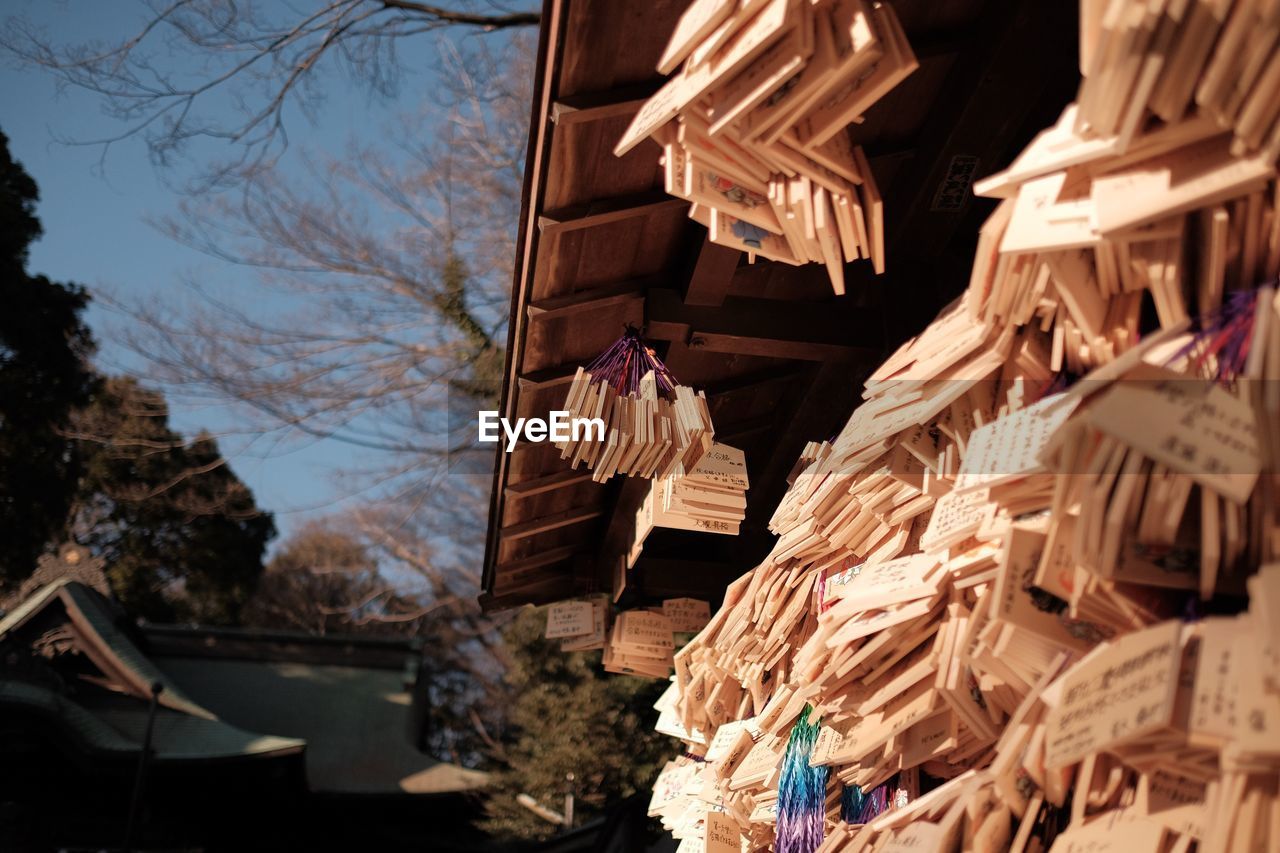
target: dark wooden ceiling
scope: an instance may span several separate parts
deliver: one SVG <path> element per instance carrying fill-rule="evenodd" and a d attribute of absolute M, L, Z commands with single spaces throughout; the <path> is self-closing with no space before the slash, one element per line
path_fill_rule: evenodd
<path fill-rule="evenodd" d="M 966 286 L 978 226 L 991 208 L 971 195 L 967 181 L 998 170 L 1073 97 L 1078 82 L 1076 5 L 1062 0 L 892 0 L 921 66 L 849 131 L 869 157 L 886 206 L 888 272 L 877 278 L 863 261 L 847 266 L 848 296 L 834 297 L 821 264 L 797 268 L 762 261 L 750 266 L 738 251 L 710 244 L 683 201 L 664 195 L 658 145 L 648 140 L 620 159 L 611 152 L 637 108 L 663 82 L 653 69 L 687 0 L 545 0 L 501 412 L 507 418 L 541 416 L 561 406 L 575 368 L 603 350 L 631 323 L 666 348 L 661 354 L 680 381 L 707 391 L 718 440 L 745 449 L 751 483 L 746 521 L 738 538 L 656 528 L 627 579 L 627 598 L 640 601 L 681 594 L 717 599 L 728 581 L 757 563 L 773 543 L 766 524 L 804 442 L 832 437 L 852 411 L 866 373 Z M 492 609 L 610 589 L 618 555 L 630 544 L 632 517 L 650 482 L 623 478 L 596 485 L 586 470 L 571 471 L 551 444 L 527 444 L 497 456 L 483 578 L 482 606 Z"/>

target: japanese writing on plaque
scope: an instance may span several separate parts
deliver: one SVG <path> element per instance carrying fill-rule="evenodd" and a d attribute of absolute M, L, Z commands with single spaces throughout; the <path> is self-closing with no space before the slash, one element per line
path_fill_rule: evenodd
<path fill-rule="evenodd" d="M 593 607 L 590 601 L 568 601 L 555 603 L 548 608 L 547 619 L 546 638 L 552 639 L 578 636 L 591 633 L 593 629 Z"/>
<path fill-rule="evenodd" d="M 1089 412 L 1089 421 L 1097 428 L 1210 489 L 1238 503 L 1245 503 L 1251 493 L 1262 466 L 1253 407 L 1212 382 L 1191 379 L 1171 372 L 1145 366 L 1102 395 Z"/>
<path fill-rule="evenodd" d="M 1039 455 L 1055 432 L 1075 408 L 1072 403 L 1062 403 L 1063 395 L 1053 395 L 1030 406 L 1000 418 L 973 431 L 969 438 L 956 485 L 957 489 L 964 490 L 991 484 L 1040 470 Z"/>
<path fill-rule="evenodd" d="M 1085 660 L 1063 676 L 1062 701 L 1050 714 L 1047 723 L 1045 755 L 1045 766 L 1052 768 L 1074 763 L 1087 755 L 1168 726 L 1172 719 L 1177 676 L 1181 660 L 1179 639 L 1180 623 L 1171 620 L 1122 637 L 1105 650 Z"/>
<path fill-rule="evenodd" d="M 708 602 L 703 600 L 690 598 L 678 598 L 663 600 L 663 613 L 670 621 L 673 632 L 694 632 L 699 631 L 708 623 L 710 616 L 710 607 Z"/>
<path fill-rule="evenodd" d="M 671 651 L 674 647 L 671 623 L 663 614 L 634 610 L 627 611 L 620 615 L 620 622 L 622 623 L 621 642 L 628 645 L 650 646 Z"/>
<path fill-rule="evenodd" d="M 741 834 L 737 824 L 725 815 L 717 812 L 708 812 L 706 816 L 705 831 L 705 850 L 709 853 L 741 853 Z"/>
<path fill-rule="evenodd" d="M 995 511 L 986 488 L 975 491 L 960 493 L 954 490 L 938 500 L 922 539 L 922 545 L 931 550 L 943 547 L 977 531 L 988 514 Z"/>
<path fill-rule="evenodd" d="M 979 158 L 965 154 L 957 154 L 952 157 L 948 165 L 947 171 L 937 189 L 931 205 L 931 212 L 957 212 L 962 210 L 968 198 L 970 189 L 980 164 Z"/>

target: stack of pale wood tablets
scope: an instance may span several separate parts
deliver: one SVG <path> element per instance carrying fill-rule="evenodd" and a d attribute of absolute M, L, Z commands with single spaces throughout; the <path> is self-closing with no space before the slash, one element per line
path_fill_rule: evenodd
<path fill-rule="evenodd" d="M 682 740 L 686 755 L 664 769 L 651 809 L 689 850 L 730 834 L 742 849 L 768 849 L 794 814 L 780 776 L 789 735 L 820 720 L 808 764 L 827 769 L 821 850 L 1263 850 L 1280 840 L 1280 376 L 1280 202 L 1273 140 L 1280 103 L 1280 5 L 1271 0 L 1085 0 L 1080 97 L 1005 170 L 977 184 L 978 192 L 1003 199 L 983 228 L 967 292 L 870 376 L 860 404 L 835 440 L 807 448 L 770 523 L 779 540 L 762 563 L 731 584 L 707 627 L 674 654 L 675 680 L 660 704 L 659 729 Z M 847 814 L 834 806 L 844 797 L 873 804 Z"/>
<path fill-rule="evenodd" d="M 636 334 L 630 331 L 586 367 L 577 369 L 563 407 L 569 421 L 568 436 L 552 440 L 575 469 L 582 463 L 592 470 L 592 479 L 602 483 L 617 474 L 646 478 L 668 477 L 681 467 L 686 470 L 694 469 L 713 443 L 714 431 L 704 394 L 679 384 L 653 352 Z"/>
<path fill-rule="evenodd" d="M 602 594 L 553 603 L 545 609 L 546 625 L 544 636 L 548 639 L 561 639 L 561 651 L 571 652 L 604 650 L 603 661 L 606 671 L 666 679 L 672 672 L 675 635 L 691 635 L 705 627 L 710 617 L 709 603 L 703 599 L 675 598 L 663 601 L 661 608 L 624 610 L 614 615 L 607 596 Z"/>
<path fill-rule="evenodd" d="M 696 529 L 736 535 L 738 526 L 745 516 L 747 491 L 749 487 L 744 454 L 742 450 L 716 442 L 692 470 L 685 472 L 681 467 L 669 477 L 654 483 L 661 494 L 663 517 L 681 516 L 691 521 Z"/>
<path fill-rule="evenodd" d="M 760 257 L 795 265 L 814 262 L 826 265 L 835 293 L 845 293 L 844 263 L 868 258 L 877 274 L 885 270 L 883 204 L 864 153 L 849 140 L 846 128 L 918 66 L 891 6 L 862 0 L 696 0 L 683 15 L 658 67 L 664 75 L 680 69 L 643 107 L 614 150 L 619 156 L 650 136 L 662 146 L 667 192 L 693 202 L 690 215 L 708 228 L 711 240 Z"/>
<path fill-rule="evenodd" d="M 666 678 L 671 672 L 674 647 L 674 631 L 671 619 L 663 613 L 646 610 L 626 610 L 617 614 L 609 634 L 608 642 L 604 649 L 603 662 L 606 671 L 622 674 L 641 675 L 656 678 Z"/>
<path fill-rule="evenodd" d="M 645 540 L 655 527 L 730 535 L 737 535 L 746 510 L 746 492 L 749 486 L 744 451 L 715 442 L 694 468 L 686 474 L 680 465 L 670 476 L 654 480 L 651 489 L 636 514 L 632 544 L 626 560 L 627 569 L 633 567 L 642 552 Z"/>

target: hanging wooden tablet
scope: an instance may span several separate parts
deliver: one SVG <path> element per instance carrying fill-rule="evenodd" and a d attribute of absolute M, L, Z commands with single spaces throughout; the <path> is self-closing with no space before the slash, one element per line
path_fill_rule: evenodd
<path fill-rule="evenodd" d="M 601 483 L 617 474 L 647 478 L 670 476 L 679 465 L 695 467 L 714 442 L 714 430 L 703 394 L 679 384 L 654 352 L 632 329 L 586 367 L 577 370 L 563 406 L 569 420 L 569 437 L 553 441 L 574 468 L 584 462 L 593 472 L 593 479 Z"/>
<path fill-rule="evenodd" d="M 662 145 L 666 192 L 693 202 L 690 215 L 709 227 L 712 241 L 770 260 L 791 264 L 820 263 L 826 265 L 835 293 L 844 293 L 844 264 L 860 259 L 870 260 L 876 273 L 884 272 L 883 206 L 870 165 L 860 149 L 850 143 L 845 129 L 918 66 L 890 5 L 851 0 L 816 3 L 781 0 L 725 4 L 704 0 L 692 6 L 681 19 L 658 68 L 667 74 L 683 60 L 681 70 L 640 110 L 614 151 L 621 156 L 647 135 Z"/>
<path fill-rule="evenodd" d="M 1280 273 L 1280 209 L 1275 164 L 1280 151 L 1280 6 L 1266 0 L 1084 0 L 1081 31 L 1083 83 L 1076 103 L 1004 170 L 977 187 L 1002 200 L 981 230 L 968 290 L 867 378 L 859 405 L 835 440 L 807 445 L 769 522 L 778 539 L 767 557 L 728 587 L 721 607 L 673 660 L 676 676 L 661 727 L 697 752 L 723 731 L 714 760 L 743 762 L 706 770 L 714 800 L 758 849 L 790 843 L 795 834 L 775 775 L 777 744 L 813 713 L 819 721 L 807 763 L 829 780 L 822 797 L 820 850 L 1270 850 L 1280 833 L 1280 475 L 1280 309 L 1273 278 Z M 813 5 L 813 57 L 793 78 L 798 101 L 765 101 L 707 138 L 733 138 L 759 162 L 784 164 L 764 192 L 786 247 L 796 259 L 874 258 L 884 238 L 859 153 L 813 144 L 827 131 L 814 104 L 836 96 L 836 77 L 816 73 L 817 56 L 835 68 L 820 21 L 830 18 L 832 46 L 861 41 L 892 72 L 900 40 L 876 5 L 838 0 Z M 808 173 L 791 157 L 767 157 L 773 143 L 807 156 L 824 171 Z"/>

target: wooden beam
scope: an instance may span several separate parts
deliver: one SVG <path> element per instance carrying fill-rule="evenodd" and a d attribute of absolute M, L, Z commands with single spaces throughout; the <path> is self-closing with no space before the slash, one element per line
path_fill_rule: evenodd
<path fill-rule="evenodd" d="M 877 140 L 864 146 L 865 155 L 875 171 L 875 167 L 882 165 L 887 166 L 896 161 L 910 160 L 915 156 L 917 149 L 916 140 L 912 138 L 907 140 Z"/>
<path fill-rule="evenodd" d="M 777 422 L 777 412 L 773 411 L 765 414 L 729 423 L 722 428 L 718 424 L 715 437 L 717 441 L 723 441 L 731 445 L 737 440 L 773 429 Z"/>
<path fill-rule="evenodd" d="M 785 340 L 774 338 L 693 331 L 689 336 L 688 342 L 689 348 L 712 352 L 739 355 L 823 362 L 833 360 L 848 360 L 860 357 L 869 357 L 879 350 L 832 344 Z"/>
<path fill-rule="evenodd" d="M 582 507 L 503 527 L 500 532 L 500 539 L 504 542 L 514 541 L 565 527 L 587 522 L 604 515 L 604 507 Z"/>
<path fill-rule="evenodd" d="M 708 398 L 731 397 L 744 392 L 753 392 L 761 387 L 782 382 L 792 382 L 806 375 L 803 367 L 783 365 L 767 368 L 727 379 L 710 382 L 702 387 Z"/>
<path fill-rule="evenodd" d="M 563 126 L 601 120 L 634 114 L 659 87 L 661 81 L 578 94 L 558 99 L 551 107 L 550 119 L 558 126 Z"/>
<path fill-rule="evenodd" d="M 483 592 L 476 599 L 483 612 L 488 613 L 524 606 L 529 604 L 538 605 L 559 601 L 577 594 L 571 577 L 555 575 L 539 579 L 532 585 L 501 593 Z"/>
<path fill-rule="evenodd" d="M 533 568 L 538 568 L 567 560 L 577 553 L 580 547 L 573 545 L 554 548 L 530 556 L 498 563 L 498 572 L 510 575 L 515 575 Z"/>
<path fill-rule="evenodd" d="M 711 351 L 818 361 L 866 358 L 879 352 L 882 336 L 878 312 L 848 307 L 843 301 L 812 302 L 783 301 L 731 296 L 718 308 L 688 305 L 672 290 L 656 289 L 649 292 L 646 302 L 646 335 L 650 338 L 682 343 Z"/>
<path fill-rule="evenodd" d="M 523 498 L 577 485 L 591 480 L 591 470 L 563 470 L 546 475 L 527 480 L 514 484 L 508 484 L 505 488 L 505 495 L 509 498 Z"/>
<path fill-rule="evenodd" d="M 629 588 L 636 588 L 644 599 L 652 599 L 689 596 L 709 599 L 715 601 L 722 599 L 725 587 L 745 570 L 742 566 L 731 563 L 696 560 L 656 558 L 642 555 L 632 571 L 633 577 L 629 579 Z"/>
<path fill-rule="evenodd" d="M 687 207 L 688 202 L 668 195 L 659 190 L 608 198 L 545 212 L 538 219 L 538 226 L 543 235 L 598 226 L 658 212 Z"/>
<path fill-rule="evenodd" d="M 532 94 L 532 115 L 530 120 L 515 253 L 504 370 L 503 392 L 500 408 L 506 414 L 514 412 L 518 390 L 517 378 L 520 371 L 526 319 L 517 308 L 531 298 L 531 275 L 536 260 L 540 231 L 537 226 L 536 213 L 545 204 L 547 179 L 552 149 L 553 126 L 547 119 L 558 87 L 568 21 L 568 0 L 543 0 Z M 510 457 L 497 451 L 489 507 L 481 585 L 486 595 L 492 591 L 493 575 L 500 545 L 499 533 L 504 505 L 501 486 L 506 482 Z"/>
<path fill-rule="evenodd" d="M 569 561 L 580 550 L 579 546 L 571 545 L 552 549 L 523 558 L 508 561 L 497 565 L 495 575 L 495 589 L 509 591 L 535 579 L 539 575 L 546 575 L 540 570 Z"/>
<path fill-rule="evenodd" d="M 608 306 L 626 303 L 642 298 L 645 290 L 657 280 L 653 276 L 620 282 L 616 284 L 590 288 L 566 295 L 548 298 L 532 302 L 527 307 L 528 316 L 532 319 L 557 319 L 603 308 Z"/>
<path fill-rule="evenodd" d="M 976 41 L 983 39 L 983 32 L 971 25 L 967 27 L 950 27 L 943 29 L 933 29 L 908 33 L 907 36 L 913 52 L 917 59 L 921 61 L 938 57 L 946 57 L 960 53 Z"/>
<path fill-rule="evenodd" d="M 684 302 L 690 305 L 717 307 L 722 304 L 731 286 L 733 277 L 743 253 L 739 250 L 713 243 L 708 235 L 704 235 L 703 244 L 699 252 L 685 293 Z"/>
<path fill-rule="evenodd" d="M 518 376 L 517 382 L 520 393 L 534 392 L 563 385 L 569 384 L 576 373 L 577 364 L 570 364 L 553 367 Z"/>

